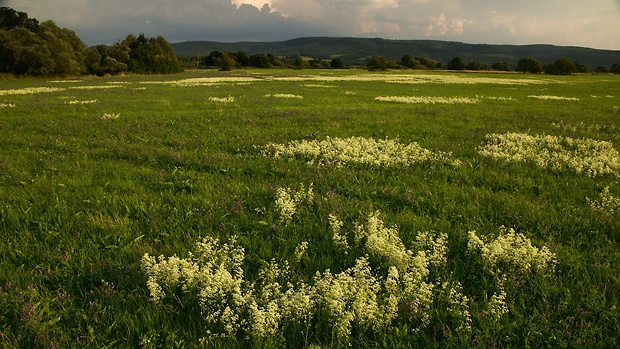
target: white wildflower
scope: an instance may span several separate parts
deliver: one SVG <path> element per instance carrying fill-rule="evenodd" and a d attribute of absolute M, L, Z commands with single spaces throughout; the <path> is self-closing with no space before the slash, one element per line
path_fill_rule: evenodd
<path fill-rule="evenodd" d="M 425 96 L 381 96 L 374 99 L 382 102 L 394 102 L 398 103 L 419 104 L 471 104 L 479 102 L 478 98 L 456 97 L 447 97 Z"/>
<path fill-rule="evenodd" d="M 528 98 L 531 98 L 545 100 L 558 100 L 575 101 L 579 101 L 579 98 L 571 97 L 556 96 L 550 95 L 528 95 Z"/>
<path fill-rule="evenodd" d="M 329 226 L 332 233 L 332 239 L 336 245 L 340 247 L 346 255 L 348 253 L 349 247 L 346 236 L 341 234 L 341 228 L 343 224 L 335 215 L 329 214 L 328 218 L 329 220 Z"/>
<path fill-rule="evenodd" d="M 270 97 L 277 98 L 296 99 L 303 99 L 303 96 L 299 95 L 291 94 L 267 94 L 263 96 L 270 99 Z"/>
<path fill-rule="evenodd" d="M 280 220 L 283 222 L 287 222 L 291 221 L 292 217 L 296 211 L 297 207 L 295 202 L 289 193 L 286 188 L 278 188 L 276 194 L 276 201 L 275 203 L 280 215 Z"/>
<path fill-rule="evenodd" d="M 590 207 L 594 210 L 602 212 L 608 215 L 613 215 L 616 213 L 620 212 L 620 198 L 614 196 L 610 194 L 608 185 L 603 190 L 600 194 L 598 200 L 591 200 L 587 197 L 586 199 L 590 205 Z"/>
<path fill-rule="evenodd" d="M 233 96 L 229 96 L 227 97 L 209 97 L 208 100 L 212 102 L 221 103 L 231 103 L 235 101 L 235 99 Z"/>
<path fill-rule="evenodd" d="M 519 270 L 529 270 L 534 269 L 540 271 L 554 270 L 556 259 L 555 255 L 545 246 L 538 248 L 531 245 L 531 241 L 522 234 L 515 232 L 512 228 L 506 229 L 503 225 L 500 229 L 500 235 L 494 240 L 489 243 L 485 243 L 477 236 L 475 231 L 470 231 L 469 235 L 468 250 L 473 253 L 480 252 L 485 263 L 494 273 L 498 270 L 498 265 L 509 265 Z"/>
<path fill-rule="evenodd" d="M 601 175 L 620 175 L 620 153 L 614 149 L 611 142 L 597 141 L 585 138 L 581 139 L 563 138 L 552 136 L 531 136 L 526 134 L 512 133 L 505 134 L 490 134 L 486 136 L 487 144 L 477 149 L 480 155 L 507 162 L 527 162 L 532 163 L 539 167 L 557 170 L 568 167 L 578 173 L 583 173 L 590 177 L 595 177 Z"/>
<path fill-rule="evenodd" d="M 348 164 L 362 164 L 376 166 L 407 166 L 417 163 L 431 161 L 437 161 L 446 162 L 456 166 L 461 165 L 460 161 L 451 159 L 451 153 L 433 152 L 423 148 L 415 142 L 406 145 L 400 143 L 396 140 L 377 140 L 360 137 L 353 137 L 346 139 L 328 137 L 325 141 L 291 141 L 288 145 L 271 143 L 266 146 L 264 154 L 276 158 L 284 156 L 291 157 L 301 155 L 316 161 L 310 162 L 318 164 L 332 164 L 338 167 Z"/>
<path fill-rule="evenodd" d="M 120 114 L 116 113 L 104 113 L 101 118 L 101 119 L 105 120 L 114 119 L 118 119 L 120 116 Z"/>
<path fill-rule="evenodd" d="M 16 89 L 4 90 L 0 90 L 0 96 L 11 95 L 36 94 L 39 93 L 46 93 L 64 91 L 64 89 L 63 88 L 41 87 L 30 87 L 28 88 Z"/>
<path fill-rule="evenodd" d="M 294 254 L 295 254 L 295 259 L 298 261 L 300 261 L 304 254 L 306 254 L 308 247 L 308 242 L 306 241 L 304 241 L 302 242 L 296 246 Z"/>

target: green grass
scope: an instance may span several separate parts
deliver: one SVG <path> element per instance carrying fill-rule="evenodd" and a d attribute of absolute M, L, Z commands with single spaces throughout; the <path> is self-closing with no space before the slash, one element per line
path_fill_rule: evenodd
<path fill-rule="evenodd" d="M 596 199 L 606 186 L 613 197 L 620 197 L 617 176 L 588 177 L 568 170 L 551 171 L 528 163 L 504 164 L 478 155 L 476 149 L 484 144 L 486 134 L 514 132 L 608 141 L 620 150 L 620 77 L 608 75 L 557 77 L 508 74 L 460 74 L 466 78 L 546 80 L 545 84 L 508 85 L 484 82 L 474 84 L 446 83 L 397 84 L 384 81 L 329 81 L 263 80 L 245 84 L 226 83 L 193 87 L 148 83 L 209 76 L 353 76 L 367 72 L 249 70 L 229 73 L 194 71 L 172 76 L 86 78 L 76 82 L 53 82 L 36 79 L 0 81 L 0 91 L 33 87 L 57 87 L 65 90 L 34 94 L 0 94 L 0 103 L 16 105 L 0 108 L 0 282 L 0 347 L 198 347 L 208 328 L 196 300 L 182 292 L 162 304 L 152 302 L 140 262 L 143 254 L 186 257 L 199 237 L 212 236 L 227 241 L 234 234 L 245 251 L 244 278 L 253 282 L 273 258 L 280 264 L 288 260 L 296 277 L 310 283 L 317 270 L 338 273 L 354 266 L 357 254 L 344 255 L 332 242 L 326 217 L 333 212 L 343 221 L 343 230 L 351 234 L 355 223 L 363 223 L 369 213 L 379 210 L 386 226 L 397 225 L 403 245 L 411 247 L 420 230 L 447 233 L 450 253 L 444 270 L 433 270 L 432 281 L 451 282 L 458 279 L 470 299 L 471 331 L 459 332 L 439 294 L 428 326 L 416 333 L 403 315 L 383 332 L 356 326 L 349 341 L 355 347 L 618 347 L 619 316 L 620 214 L 593 211 L 587 199 Z M 406 167 L 346 166 L 341 168 L 308 166 L 302 157 L 274 159 L 261 155 L 265 144 L 352 136 L 413 142 L 433 151 L 449 152 L 465 164 L 458 167 L 443 163 L 421 163 Z M 467 233 L 472 230 L 491 240 L 503 225 L 526 235 L 535 246 L 546 246 L 557 255 L 558 266 L 551 275 L 506 270 L 508 313 L 496 322 L 482 315 L 486 298 L 496 290 L 491 276 L 467 254 Z M 339 346 L 325 314 L 318 314 L 307 329 L 285 328 L 279 338 L 262 339 L 238 337 L 210 340 L 207 347 L 280 346 L 288 347 Z M 316 201 L 299 209 L 289 224 L 280 223 L 275 204 L 277 188 L 297 189 L 312 182 Z M 477 104 L 401 104 L 374 101 L 377 96 L 431 96 L 481 98 Z M 300 262 L 294 261 L 294 248 L 302 241 L 309 242 L 308 253 Z M 580 100 L 538 100 L 529 95 L 571 96 Z M 232 103 L 210 102 L 209 97 L 235 97 Z M 281 93 L 300 95 L 303 99 L 264 97 Z M 114 85 L 107 89 L 76 89 L 71 87 Z M 119 114 L 118 119 L 101 119 L 106 114 Z M 68 104 L 72 100 L 97 102 L 85 104 Z M 457 73 L 414 73 L 452 76 Z M 480 96 L 513 98 L 509 100 L 484 98 Z M 403 74 L 391 71 L 372 75 Z"/>

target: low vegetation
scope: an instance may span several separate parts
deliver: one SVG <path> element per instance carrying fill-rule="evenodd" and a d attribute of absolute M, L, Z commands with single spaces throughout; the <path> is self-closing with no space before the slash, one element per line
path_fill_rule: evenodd
<path fill-rule="evenodd" d="M 252 69 L 234 72 L 195 69 L 176 75 L 85 77 L 77 79 L 15 79 L 0 82 L 0 173 L 0 348 L 114 347 L 129 348 L 288 347 L 319 348 L 356 347 L 618 347 L 619 322 L 620 210 L 619 164 L 620 82 L 615 75 L 558 76 L 445 72 Z"/>

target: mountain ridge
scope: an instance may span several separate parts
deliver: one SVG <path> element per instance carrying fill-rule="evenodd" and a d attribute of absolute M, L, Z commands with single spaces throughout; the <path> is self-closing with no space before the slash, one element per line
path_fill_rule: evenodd
<path fill-rule="evenodd" d="M 242 51 L 251 54 L 273 54 L 277 56 L 304 56 L 321 59 L 341 58 L 345 64 L 364 64 L 367 59 L 375 55 L 384 56 L 392 60 L 400 60 L 403 55 L 420 56 L 436 60 L 444 64 L 456 57 L 464 61 L 474 60 L 490 64 L 502 61 L 515 65 L 522 57 L 531 57 L 543 63 L 550 63 L 563 56 L 588 65 L 593 68 L 600 66 L 611 66 L 616 63 L 620 63 L 620 50 L 607 50 L 573 46 L 559 46 L 548 44 L 513 45 L 507 44 L 472 44 L 460 42 L 432 40 L 399 40 L 376 38 L 333 37 L 302 37 L 284 41 L 265 42 L 257 41 L 224 42 L 206 41 L 185 41 L 171 44 L 178 56 L 208 55 L 211 51 L 234 52 Z"/>

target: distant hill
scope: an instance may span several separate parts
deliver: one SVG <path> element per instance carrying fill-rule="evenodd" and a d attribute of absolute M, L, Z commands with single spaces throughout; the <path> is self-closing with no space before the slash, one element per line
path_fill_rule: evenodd
<path fill-rule="evenodd" d="M 392 60 L 400 60 L 404 54 L 427 57 L 442 62 L 444 65 L 453 58 L 458 57 L 463 61 L 475 60 L 489 64 L 504 61 L 515 66 L 519 59 L 529 56 L 543 63 L 550 63 L 563 56 L 586 64 L 593 68 L 600 66 L 610 66 L 616 63 L 620 63 L 620 51 L 567 46 L 541 45 L 510 45 L 466 44 L 467 43 L 427 40 L 392 40 L 376 38 L 323 37 L 308 37 L 279 42 L 237 42 L 229 43 L 205 41 L 190 41 L 171 44 L 178 56 L 185 56 L 208 55 L 211 51 L 236 52 L 241 51 L 251 54 L 260 53 L 267 54 L 271 53 L 277 56 L 294 56 L 299 55 L 322 59 L 341 58 L 345 64 L 364 64 L 365 60 L 374 55 L 384 56 Z"/>

